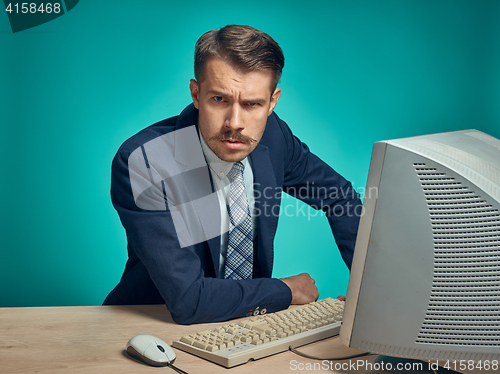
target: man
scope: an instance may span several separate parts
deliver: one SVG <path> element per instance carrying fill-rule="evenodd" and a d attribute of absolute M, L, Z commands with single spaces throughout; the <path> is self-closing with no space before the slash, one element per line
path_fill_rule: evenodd
<path fill-rule="evenodd" d="M 199 39 L 195 48 L 195 78 L 189 83 L 193 102 L 178 116 L 164 120 L 141 131 L 122 145 L 113 162 L 111 191 L 112 199 L 127 233 L 129 258 L 121 280 L 103 304 L 146 304 L 165 303 L 177 323 L 184 324 L 226 320 L 252 314 L 278 311 L 292 304 L 303 304 L 317 300 L 319 294 L 312 278 L 306 273 L 282 279 L 271 278 L 273 259 L 273 241 L 276 231 L 282 190 L 325 212 L 345 263 L 350 268 L 359 218 L 361 203 L 349 182 L 310 152 L 307 146 L 294 137 L 286 124 L 273 112 L 282 92 L 277 86 L 285 61 L 279 45 L 269 35 L 250 27 L 233 25 L 208 32 Z"/>

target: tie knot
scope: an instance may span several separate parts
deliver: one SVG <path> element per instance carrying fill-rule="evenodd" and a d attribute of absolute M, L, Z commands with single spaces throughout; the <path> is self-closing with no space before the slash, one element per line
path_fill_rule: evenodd
<path fill-rule="evenodd" d="M 243 166 L 242 162 L 235 162 L 232 167 L 230 171 L 227 175 L 230 180 L 233 181 L 239 178 L 242 178 L 243 176 L 244 164 Z"/>

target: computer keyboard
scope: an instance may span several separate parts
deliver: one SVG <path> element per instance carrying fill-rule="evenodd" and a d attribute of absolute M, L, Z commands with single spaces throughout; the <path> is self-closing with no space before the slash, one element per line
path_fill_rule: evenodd
<path fill-rule="evenodd" d="M 207 330 L 184 336 L 173 342 L 173 346 L 228 368 L 245 363 L 252 359 L 257 359 L 288 350 L 290 346 L 293 348 L 313 342 L 339 334 L 344 306 L 344 302 L 336 299 L 329 298 L 322 300 L 273 313 L 255 316 L 237 323 L 230 324 L 211 330 Z"/>

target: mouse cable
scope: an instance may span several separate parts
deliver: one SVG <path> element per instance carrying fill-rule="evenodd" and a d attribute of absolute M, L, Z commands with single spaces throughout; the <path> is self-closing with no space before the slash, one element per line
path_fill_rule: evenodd
<path fill-rule="evenodd" d="M 170 363 L 169 363 L 165 366 L 170 367 L 176 371 L 181 374 L 189 374 L 184 371 L 178 368 L 172 364 Z"/>
<path fill-rule="evenodd" d="M 323 358 L 312 356 L 302 352 L 298 351 L 290 346 L 289 345 L 289 350 L 294 353 L 303 357 L 311 359 L 320 360 L 326 360 L 333 361 L 344 360 L 353 358 L 358 357 L 370 355 L 375 355 L 375 354 L 368 352 L 364 352 L 348 356 L 331 358 Z"/>

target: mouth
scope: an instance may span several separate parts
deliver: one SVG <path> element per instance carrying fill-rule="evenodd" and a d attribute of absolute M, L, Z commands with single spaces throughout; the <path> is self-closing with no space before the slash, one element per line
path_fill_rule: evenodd
<path fill-rule="evenodd" d="M 232 139 L 226 139 L 221 141 L 227 148 L 234 149 L 240 149 L 244 147 L 245 145 L 245 143 L 241 141 Z"/>
<path fill-rule="evenodd" d="M 239 132 L 233 132 L 225 131 L 227 132 L 222 132 L 213 136 L 210 140 L 220 141 L 225 149 L 233 151 L 241 151 L 246 149 L 252 143 L 257 142 L 256 140 L 248 136 L 243 135 Z"/>

